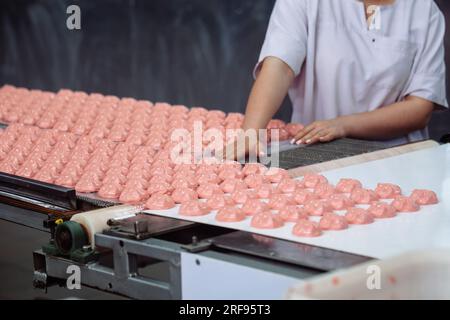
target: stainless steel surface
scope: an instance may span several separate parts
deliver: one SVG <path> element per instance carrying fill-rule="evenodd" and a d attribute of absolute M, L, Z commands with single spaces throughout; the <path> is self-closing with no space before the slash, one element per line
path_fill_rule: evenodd
<path fill-rule="evenodd" d="M 345 138 L 326 143 L 320 143 L 312 145 L 302 146 L 303 147 L 297 146 L 290 148 L 284 146 L 285 150 L 280 150 L 279 155 L 279 167 L 286 169 L 290 169 L 339 159 L 385 149 L 390 146 L 381 142 L 351 139 Z"/>
<path fill-rule="evenodd" d="M 44 272 L 39 271 L 35 270 L 33 274 L 33 285 L 34 287 L 39 289 L 43 289 L 47 288 L 48 284 L 47 279 L 47 274 Z"/>
<path fill-rule="evenodd" d="M 98 289 L 104 291 L 118 294 L 137 299 L 176 299 L 180 298 L 179 293 L 174 291 L 169 284 L 155 280 L 142 278 L 138 276 L 118 277 L 115 269 L 104 267 L 95 263 L 86 265 L 79 265 L 81 273 L 81 280 L 83 285 Z M 53 277 L 59 279 L 66 279 L 68 276 L 67 271 L 69 266 L 74 264 L 72 261 L 45 255 L 47 267 L 47 273 L 49 277 Z"/>
<path fill-rule="evenodd" d="M 67 268 L 75 264 L 80 268 L 82 285 L 138 299 L 181 299 L 181 282 L 180 247 L 176 244 L 155 239 L 136 241 L 100 234 L 96 234 L 96 244 L 102 248 L 103 254 L 107 248 L 112 251 L 113 261 L 111 265 L 97 261 L 86 264 L 78 264 L 70 260 L 60 257 L 56 257 L 44 254 L 41 250 L 35 251 L 34 256 L 41 256 L 41 260 L 35 258 L 35 262 L 45 259 L 45 272 L 42 268 L 43 262 L 35 264 L 37 280 L 42 286 L 42 278 L 61 281 L 68 278 Z M 169 266 L 169 281 L 162 281 L 139 275 L 138 258 L 142 262 L 145 257 L 149 264 L 162 261 L 167 262 Z M 42 273 L 47 274 L 44 278 Z"/>
<path fill-rule="evenodd" d="M 106 199 L 104 199 L 100 197 L 95 193 L 79 193 L 77 192 L 76 197 L 77 195 L 77 198 L 85 202 L 98 207 L 107 207 L 120 204 L 120 202 L 116 200 Z"/>
<path fill-rule="evenodd" d="M 76 210 L 77 208 L 76 193 L 74 189 L 69 188 L 36 180 L 15 175 L 2 172 L 0 172 L 0 190 L 6 194 L 20 196 L 26 199 L 32 199 L 51 204 L 57 207 L 65 208 L 67 210 Z"/>
<path fill-rule="evenodd" d="M 50 203 L 47 203 L 39 200 L 33 199 L 15 194 L 6 192 L 0 190 L 0 196 L 4 196 L 18 201 L 24 202 L 54 211 L 66 211 L 68 210 Z"/>
<path fill-rule="evenodd" d="M 114 274 L 117 278 L 127 282 L 130 281 L 137 290 L 139 285 L 148 287 L 148 291 L 139 291 L 142 296 L 135 296 L 137 292 L 128 293 L 124 292 L 125 295 L 138 298 L 145 298 L 152 294 L 152 298 L 177 299 L 181 297 L 180 245 L 157 239 L 152 239 L 137 241 L 119 238 L 101 234 L 96 234 L 95 239 L 97 246 L 113 250 L 114 266 Z M 169 265 L 169 281 L 166 283 L 143 277 L 138 275 L 136 261 L 137 257 L 145 257 L 167 262 Z"/>
<path fill-rule="evenodd" d="M 25 209 L 12 206 L 2 203 L 0 203 L 0 219 L 1 219 L 21 225 L 23 225 L 35 229 L 42 231 L 49 232 L 49 230 L 44 227 L 44 223 L 48 218 L 47 214 L 37 212 L 30 210 Z"/>
<path fill-rule="evenodd" d="M 293 264 L 303 267 L 311 268 L 323 271 L 330 271 L 348 267 L 369 261 L 372 258 L 347 253 L 309 245 L 294 243 L 289 241 L 238 231 L 219 236 L 211 239 L 215 247 L 229 250 L 249 255 L 265 258 L 276 261 Z"/>
<path fill-rule="evenodd" d="M 192 226 L 194 223 L 179 220 L 146 214 L 138 214 L 138 215 L 118 221 L 117 220 L 109 221 L 108 223 L 112 228 L 104 233 L 106 234 L 121 237 L 125 237 L 140 240 L 142 240 L 162 234 L 179 230 Z"/>
<path fill-rule="evenodd" d="M 49 234 L 45 232 L 0 219 L 0 238 L 2 242 L 0 260 L 0 300 L 8 300 L 12 299 L 27 300 L 57 300 L 70 298 L 83 299 L 114 299 L 123 299 L 121 296 L 104 292 L 84 286 L 79 290 L 67 290 L 66 288 L 55 285 L 48 287 L 48 290 L 39 290 L 33 287 L 33 277 L 35 269 L 33 263 L 33 259 L 32 252 L 38 248 L 41 244 L 48 242 Z M 50 283 L 46 279 L 45 266 L 41 265 L 44 273 L 40 279 Z M 39 260 L 36 264 L 39 268 Z"/>
<path fill-rule="evenodd" d="M 139 241 L 115 237 L 103 234 L 96 234 L 96 243 L 103 253 L 106 254 L 105 248 L 112 251 L 113 263 L 106 264 L 99 261 L 86 264 L 76 264 L 80 267 L 82 285 L 138 299 L 180 299 L 182 294 L 181 279 L 181 254 L 184 250 L 181 244 L 155 238 Z M 218 251 L 211 249 L 198 253 L 199 257 L 203 256 L 212 258 L 219 262 L 227 262 L 258 270 L 262 270 L 294 277 L 296 279 L 303 279 L 318 274 L 318 271 L 277 262 L 273 260 L 263 259 L 254 255 L 239 255 Z M 44 287 L 45 282 L 52 283 L 61 283 L 68 279 L 67 268 L 76 263 L 64 258 L 47 255 L 39 250 L 34 253 L 36 270 L 35 279 L 37 285 Z M 144 257 L 149 264 L 162 261 L 168 264 L 168 278 L 163 281 L 145 276 L 139 273 L 139 269 Z M 217 276 L 220 277 L 221 271 L 217 269 Z"/>

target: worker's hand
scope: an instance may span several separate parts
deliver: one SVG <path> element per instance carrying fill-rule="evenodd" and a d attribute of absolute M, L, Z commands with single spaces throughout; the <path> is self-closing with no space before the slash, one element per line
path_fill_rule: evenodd
<path fill-rule="evenodd" d="M 299 131 L 295 137 L 291 142 L 293 144 L 313 144 L 319 142 L 328 142 L 332 141 L 336 139 L 343 138 L 347 136 L 346 121 L 343 117 L 339 117 L 331 120 L 320 121 L 316 121 Z"/>
<path fill-rule="evenodd" d="M 244 160 L 248 156 L 251 160 L 255 160 L 259 157 L 265 156 L 265 149 L 261 141 L 249 141 L 249 139 L 246 139 L 245 145 L 238 145 L 238 139 L 236 139 L 226 145 L 221 152 L 216 152 L 216 158 L 222 161 L 227 160 L 238 160 L 236 161 Z"/>

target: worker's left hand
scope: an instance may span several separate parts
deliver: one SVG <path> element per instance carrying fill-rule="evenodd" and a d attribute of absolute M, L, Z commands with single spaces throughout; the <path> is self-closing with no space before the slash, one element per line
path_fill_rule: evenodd
<path fill-rule="evenodd" d="M 332 141 L 336 139 L 343 138 L 347 136 L 345 121 L 343 118 L 334 118 L 336 119 L 321 121 L 316 121 L 306 127 L 298 132 L 294 139 L 292 139 L 291 143 L 302 144 L 313 144 L 319 142 L 328 142 Z"/>
<path fill-rule="evenodd" d="M 246 141 L 245 145 L 238 147 L 238 139 L 236 139 L 226 145 L 221 151 L 216 153 L 216 158 L 221 161 L 228 160 L 245 161 L 246 155 L 251 159 L 256 161 L 257 158 L 265 155 L 264 150 L 268 149 L 263 147 L 265 146 L 259 141 Z"/>

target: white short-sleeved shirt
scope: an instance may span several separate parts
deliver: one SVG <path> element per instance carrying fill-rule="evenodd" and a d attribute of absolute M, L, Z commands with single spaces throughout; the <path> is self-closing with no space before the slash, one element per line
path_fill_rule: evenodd
<path fill-rule="evenodd" d="M 363 1 L 353 0 L 277 0 L 270 22 L 255 74 L 258 70 L 260 64 L 267 56 L 274 56 L 286 62 L 294 71 L 296 78 L 289 92 L 293 105 L 292 121 L 308 124 L 317 120 L 331 119 L 339 116 L 369 111 L 398 102 L 411 95 L 423 98 L 443 107 L 448 107 L 446 98 L 445 79 L 444 45 L 445 19 L 433 0 L 396 0 L 393 4 L 380 7 L 378 15 L 378 28 L 368 28 Z M 391 145 L 428 138 L 427 130 L 421 130 L 391 141 Z"/>

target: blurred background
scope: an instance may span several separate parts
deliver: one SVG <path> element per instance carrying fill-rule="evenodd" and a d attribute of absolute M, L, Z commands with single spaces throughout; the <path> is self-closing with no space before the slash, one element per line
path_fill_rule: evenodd
<path fill-rule="evenodd" d="M 252 82 L 252 70 L 257 59 L 275 0 L 56 0 L 1 0 L 0 5 L 0 83 L 54 91 L 64 88 L 158 101 L 166 101 L 172 103 L 243 112 Z M 445 111 L 435 115 L 430 126 L 430 132 L 433 138 L 438 139 L 445 133 L 450 132 L 450 112 Z M 80 5 L 82 13 L 82 30 L 72 32 L 66 28 L 66 8 L 72 4 Z M 446 15 L 447 25 L 450 25 L 450 1 L 436 0 Z M 277 117 L 289 120 L 292 109 L 286 100 Z M 450 36 L 446 36 L 447 61 L 450 61 Z"/>

